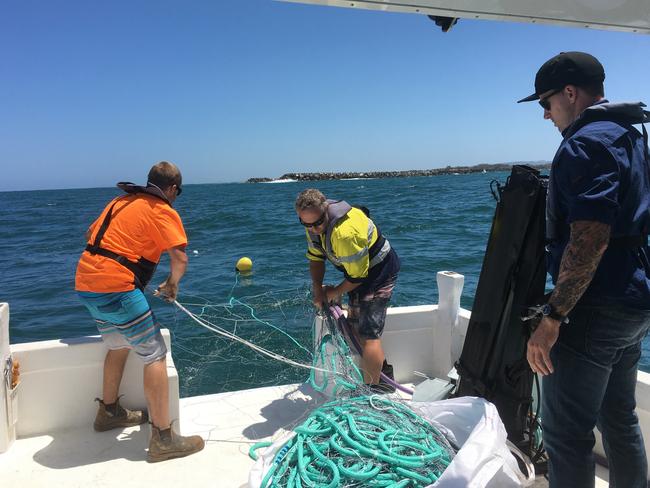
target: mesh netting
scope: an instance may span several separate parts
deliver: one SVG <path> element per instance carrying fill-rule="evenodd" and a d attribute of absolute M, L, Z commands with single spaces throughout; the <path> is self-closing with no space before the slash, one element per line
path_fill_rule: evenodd
<path fill-rule="evenodd" d="M 224 376 L 224 367 L 235 366 L 238 372 L 248 370 L 258 379 L 266 370 L 273 385 L 308 380 L 313 389 L 323 393 L 333 400 L 311 411 L 293 424 L 294 436 L 273 454 L 274 458 L 261 487 L 341 487 L 356 486 L 379 487 L 424 487 L 436 481 L 454 456 L 455 451 L 440 432 L 434 426 L 417 415 L 399 395 L 383 396 L 375 394 L 363 381 L 363 373 L 356 361 L 341 316 L 327 312 L 315 318 L 307 287 L 247 296 L 231 297 L 226 304 L 214 305 L 203 299 L 186 300 L 175 305 L 202 329 L 197 337 L 205 337 L 206 330 L 212 335 L 208 355 L 192 346 L 190 353 L 202 358 L 195 374 L 205 375 L 205 369 L 214 365 Z M 175 346 L 188 349 L 187 342 L 195 339 L 186 337 Z M 269 443 L 256 444 L 253 450 Z M 246 384 L 254 379 L 243 377 Z"/>

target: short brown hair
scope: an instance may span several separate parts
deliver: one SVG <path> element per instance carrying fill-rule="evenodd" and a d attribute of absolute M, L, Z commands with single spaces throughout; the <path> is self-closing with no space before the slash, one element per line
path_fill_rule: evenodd
<path fill-rule="evenodd" d="M 173 163 L 166 161 L 161 161 L 152 166 L 148 175 L 148 182 L 153 184 L 164 190 L 174 185 L 180 187 L 182 183 L 182 176 L 180 170 Z"/>
<path fill-rule="evenodd" d="M 604 97 L 604 84 L 602 82 L 596 83 L 582 85 L 578 86 L 590 96 L 596 98 L 600 97 Z"/>
<path fill-rule="evenodd" d="M 324 195 L 320 191 L 316 189 L 311 188 L 303 191 L 297 196 L 295 203 L 295 208 L 297 212 L 298 212 L 312 208 L 317 208 L 323 212 L 327 206 L 326 199 Z"/>

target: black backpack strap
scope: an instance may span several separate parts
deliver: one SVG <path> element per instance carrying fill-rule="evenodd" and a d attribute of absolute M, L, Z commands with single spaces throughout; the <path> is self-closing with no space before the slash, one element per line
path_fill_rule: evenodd
<path fill-rule="evenodd" d="M 644 123 L 641 123 L 642 129 L 645 157 L 646 170 L 649 184 L 650 182 L 650 149 L 648 144 L 649 142 L 648 133 Z M 650 222 L 643 230 L 646 234 L 650 233 Z M 645 245 L 647 245 L 647 235 L 646 237 L 646 241 Z"/>
<path fill-rule="evenodd" d="M 144 290 L 156 271 L 157 264 L 142 257 L 140 257 L 136 263 L 123 256 L 104 248 L 93 248 L 88 244 L 85 249 L 93 255 L 99 255 L 113 260 L 129 270 L 134 274 L 134 285 L 141 290 Z"/>
<path fill-rule="evenodd" d="M 609 242 L 609 247 L 624 249 L 634 249 L 640 247 L 644 247 L 648 245 L 648 235 L 636 235 L 634 236 L 630 236 L 612 237 Z"/>
<path fill-rule="evenodd" d="M 92 244 L 87 245 L 86 249 L 93 253 L 96 253 L 96 250 L 99 249 L 100 245 L 105 233 L 109 226 L 112 218 L 112 213 L 115 206 L 121 198 L 117 198 L 106 214 L 98 231 Z"/>
<path fill-rule="evenodd" d="M 357 205 L 353 204 L 352 207 L 361 210 L 369 219 L 370 217 L 370 211 L 368 208 L 368 207 L 361 205 Z"/>
<path fill-rule="evenodd" d="M 123 256 L 107 249 L 100 247 L 103 238 L 111 222 L 114 206 L 124 197 L 119 197 L 111 206 L 104 218 L 92 244 L 87 244 L 85 250 L 94 255 L 100 255 L 112 259 L 131 271 L 134 275 L 134 283 L 137 288 L 144 290 L 144 289 L 154 274 L 157 264 L 142 257 L 140 257 L 136 263 Z M 132 200 L 124 205 L 120 210 L 124 208 L 135 200 Z"/>

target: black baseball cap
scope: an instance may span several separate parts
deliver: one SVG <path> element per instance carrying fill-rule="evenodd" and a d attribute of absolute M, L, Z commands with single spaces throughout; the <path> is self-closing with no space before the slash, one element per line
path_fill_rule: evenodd
<path fill-rule="evenodd" d="M 518 103 L 538 100 L 540 95 L 551 90 L 563 89 L 568 84 L 579 86 L 597 83 L 602 83 L 605 78 L 605 74 L 604 69 L 600 62 L 592 55 L 582 52 L 562 52 L 545 62 L 538 71 L 535 78 L 535 93 L 518 101 Z"/>

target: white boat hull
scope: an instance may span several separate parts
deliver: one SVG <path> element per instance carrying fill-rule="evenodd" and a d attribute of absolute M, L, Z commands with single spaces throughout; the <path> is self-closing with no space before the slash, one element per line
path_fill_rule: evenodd
<path fill-rule="evenodd" d="M 187 473 L 191 471 L 193 483 L 232 487 L 243 486 L 252 463 L 247 454 L 248 447 L 255 442 L 277 437 L 325 398 L 303 385 L 289 385 L 240 391 L 180 399 L 178 393 L 178 376 L 169 352 L 167 359 L 167 368 L 170 381 L 170 408 L 173 416 L 181 421 L 174 426 L 184 434 L 200 433 L 208 442 L 204 452 L 179 460 L 153 465 L 145 463 L 149 427 L 143 426 L 119 432 L 96 433 L 91 429 L 96 407 L 93 399 L 101 395 L 101 374 L 105 350 L 103 343 L 96 337 L 10 345 L 3 347 L 21 364 L 21 382 L 14 395 L 13 411 L 8 415 L 5 389 L 1 401 L 0 421 L 4 421 L 4 435 L 8 433 L 7 422 L 11 417 L 17 441 L 5 439 L 5 453 L 0 455 L 0 471 L 7 486 L 106 486 L 137 486 L 156 480 L 158 486 L 175 486 L 187 480 Z M 387 355 L 394 365 L 396 379 L 404 384 L 422 381 L 412 371 L 418 371 L 432 377 L 445 377 L 459 356 L 471 312 L 458 307 L 462 285 L 462 276 L 452 273 L 438 273 L 440 304 L 434 305 L 390 308 L 383 342 Z M 133 407 L 143 407 L 145 403 L 142 391 L 142 365 L 134 356 L 128 360 L 123 382 L 124 404 Z M 650 374 L 639 371 L 637 387 L 637 410 L 646 441 L 646 453 L 650 436 Z M 0 330 L 8 330 L 8 304 L 0 304 Z M 600 443 L 596 449 L 604 457 Z M 169 345 L 169 334 L 164 334 Z"/>

